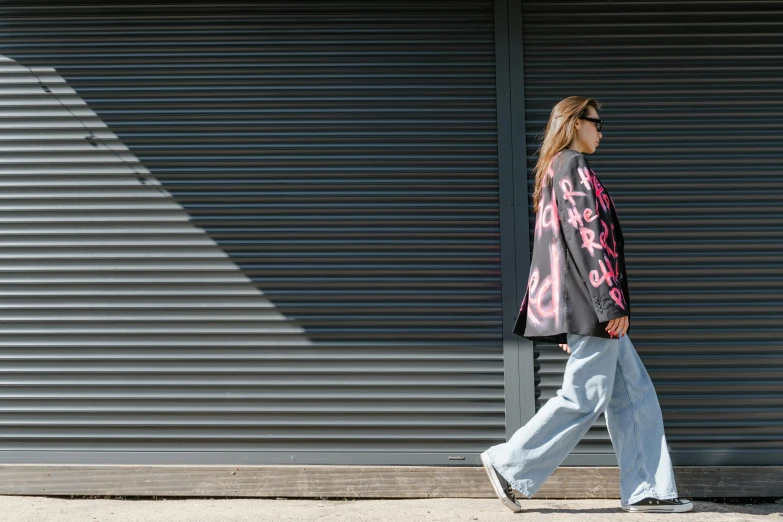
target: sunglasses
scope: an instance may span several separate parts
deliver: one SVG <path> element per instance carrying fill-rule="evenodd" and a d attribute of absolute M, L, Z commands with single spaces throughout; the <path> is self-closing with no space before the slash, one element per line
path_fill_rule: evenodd
<path fill-rule="evenodd" d="M 579 118 L 585 120 L 586 120 L 594 123 L 598 132 L 601 132 L 603 123 L 602 119 L 593 118 L 584 116 Z"/>

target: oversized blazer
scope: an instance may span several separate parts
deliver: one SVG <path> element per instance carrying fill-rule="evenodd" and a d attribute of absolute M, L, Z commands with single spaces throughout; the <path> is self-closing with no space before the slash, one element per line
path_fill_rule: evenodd
<path fill-rule="evenodd" d="M 584 155 L 571 149 L 565 149 L 554 158 L 548 170 L 536 217 L 532 257 L 527 288 L 513 331 L 518 335 L 535 340 L 566 343 L 568 333 L 605 338 L 611 337 L 605 329 L 611 319 L 630 315 L 630 299 L 626 272 L 623 235 L 613 201 L 589 165 Z"/>

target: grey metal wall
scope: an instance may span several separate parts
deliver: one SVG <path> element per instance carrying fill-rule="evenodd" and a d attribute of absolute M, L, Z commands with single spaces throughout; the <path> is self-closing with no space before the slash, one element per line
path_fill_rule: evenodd
<path fill-rule="evenodd" d="M 576 94 L 596 97 L 605 104 L 601 116 L 606 120 L 603 143 L 590 162 L 613 195 L 626 233 L 629 274 L 634 312 L 632 338 L 656 385 L 675 465 L 738 464 L 783 464 L 783 323 L 781 319 L 783 209 L 783 122 L 780 118 L 783 82 L 783 11 L 780 2 L 639 2 L 635 1 L 585 2 L 527 1 L 523 2 L 525 90 L 529 167 L 551 107 L 563 97 Z M 540 402 L 550 398 L 560 385 L 566 356 L 555 346 L 538 346 Z M 615 463 L 602 417 L 574 454 L 594 455 L 593 463 Z"/>
<path fill-rule="evenodd" d="M 0 7 L 3 24 L 0 52 L 10 60 L 0 62 L 0 188 L 2 192 L 0 280 L 0 462 L 151 463 L 322 463 L 475 464 L 475 454 L 504 437 L 493 2 L 274 2 L 159 4 L 9 2 Z"/>

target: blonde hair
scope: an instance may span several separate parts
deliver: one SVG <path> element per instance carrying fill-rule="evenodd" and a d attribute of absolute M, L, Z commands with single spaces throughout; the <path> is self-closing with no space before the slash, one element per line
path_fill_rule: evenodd
<path fill-rule="evenodd" d="M 538 153 L 539 157 L 533 171 L 535 182 L 533 194 L 533 210 L 537 213 L 550 165 L 556 155 L 571 144 L 576 135 L 575 124 L 578 119 L 587 115 L 589 108 L 593 107 L 597 112 L 601 104 L 595 99 L 578 96 L 572 96 L 562 100 L 552 109 Z"/>

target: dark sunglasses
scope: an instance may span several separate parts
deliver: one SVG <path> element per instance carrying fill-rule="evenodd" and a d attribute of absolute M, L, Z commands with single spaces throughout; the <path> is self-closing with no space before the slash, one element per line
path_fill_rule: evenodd
<path fill-rule="evenodd" d="M 593 118 L 584 116 L 579 118 L 585 120 L 586 120 L 594 123 L 598 132 L 601 132 L 603 123 L 602 119 Z"/>

